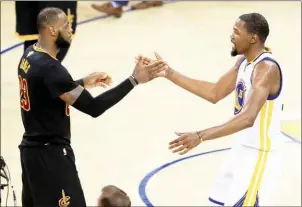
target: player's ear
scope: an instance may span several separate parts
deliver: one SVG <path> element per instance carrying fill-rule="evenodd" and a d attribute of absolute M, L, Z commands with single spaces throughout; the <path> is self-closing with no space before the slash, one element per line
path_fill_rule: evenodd
<path fill-rule="evenodd" d="M 54 26 L 50 26 L 50 28 L 49 26 L 50 32 L 52 36 L 56 36 L 56 30 Z"/>
<path fill-rule="evenodd" d="M 258 35 L 254 34 L 252 35 L 251 36 L 250 43 L 252 44 L 256 43 L 257 36 Z"/>

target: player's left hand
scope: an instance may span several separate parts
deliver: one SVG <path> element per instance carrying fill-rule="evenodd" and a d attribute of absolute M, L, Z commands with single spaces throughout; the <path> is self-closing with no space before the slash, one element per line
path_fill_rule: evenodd
<path fill-rule="evenodd" d="M 108 86 L 110 86 L 112 82 L 112 78 L 107 74 L 103 72 L 95 72 L 91 74 L 84 78 L 84 87 L 87 88 L 93 88 L 99 86 L 105 88 Z"/>
<path fill-rule="evenodd" d="M 198 134 L 195 132 L 182 133 L 176 132 L 176 136 L 177 135 L 180 137 L 174 140 L 169 143 L 169 149 L 175 149 L 171 152 L 175 153 L 179 152 L 180 155 L 182 155 L 186 153 L 192 149 L 197 146 L 201 143 L 201 139 L 200 139 Z"/>

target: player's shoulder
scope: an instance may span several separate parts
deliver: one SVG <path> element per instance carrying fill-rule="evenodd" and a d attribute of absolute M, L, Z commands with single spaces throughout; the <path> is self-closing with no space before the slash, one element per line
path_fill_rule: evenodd
<path fill-rule="evenodd" d="M 46 52 L 38 49 L 33 46 L 30 47 L 27 53 L 25 52 L 26 57 L 30 63 L 31 63 L 39 67 L 43 68 L 43 70 L 56 69 L 60 69 L 64 68 L 60 62 L 57 59 Z"/>
<path fill-rule="evenodd" d="M 38 66 L 44 66 L 50 64 L 54 64 L 55 60 L 54 58 L 53 58 L 48 54 L 47 53 L 35 50 L 33 45 L 31 46 L 29 46 L 24 52 L 21 59 L 22 62 L 25 58 L 31 65 Z"/>
<path fill-rule="evenodd" d="M 49 59 L 43 66 L 43 72 L 42 70 L 43 76 L 47 76 L 48 77 L 51 73 L 51 76 L 56 77 L 65 77 L 70 75 L 67 69 L 58 61 L 54 59 Z"/>
<path fill-rule="evenodd" d="M 262 61 L 258 62 L 255 66 L 258 72 L 259 70 L 273 72 L 278 72 L 278 71 L 280 68 L 279 64 L 274 60 L 270 59 L 263 59 Z"/>
<path fill-rule="evenodd" d="M 271 51 L 266 51 L 268 52 L 264 52 L 259 60 L 259 61 L 256 62 L 255 67 L 259 68 L 260 67 L 277 69 L 277 68 L 281 69 L 279 64 L 276 58 L 272 53 Z"/>
<path fill-rule="evenodd" d="M 253 73 L 255 77 L 261 77 L 267 80 L 274 80 L 272 79 L 278 78 L 278 74 L 280 74 L 281 70 L 281 69 L 279 65 L 275 60 L 271 59 L 262 59 L 262 60 L 258 62 L 255 66 L 254 72 Z"/>

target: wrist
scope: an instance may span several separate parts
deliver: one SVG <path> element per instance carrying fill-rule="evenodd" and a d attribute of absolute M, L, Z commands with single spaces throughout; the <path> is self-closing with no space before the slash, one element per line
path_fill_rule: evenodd
<path fill-rule="evenodd" d="M 200 131 L 198 131 L 196 132 L 199 138 L 200 142 L 203 142 L 204 140 Z"/>
<path fill-rule="evenodd" d="M 137 79 L 132 75 L 130 76 L 128 77 L 130 78 L 128 78 L 134 87 L 138 85 L 139 83 Z"/>
<path fill-rule="evenodd" d="M 175 71 L 171 68 L 169 67 L 166 73 L 166 76 L 165 77 L 170 80 L 172 77 Z"/>
<path fill-rule="evenodd" d="M 84 83 L 84 79 L 83 78 L 75 81 L 77 84 L 82 86 L 83 88 L 85 84 Z"/>

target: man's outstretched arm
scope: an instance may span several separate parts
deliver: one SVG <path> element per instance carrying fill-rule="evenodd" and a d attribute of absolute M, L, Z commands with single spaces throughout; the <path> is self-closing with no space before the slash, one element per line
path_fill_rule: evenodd
<path fill-rule="evenodd" d="M 97 117 L 104 113 L 108 109 L 115 105 L 121 100 L 133 89 L 135 85 L 133 83 L 132 77 L 125 80 L 117 86 L 101 94 L 94 98 L 86 89 L 79 85 L 74 89 L 61 95 L 60 98 L 68 104 L 71 105 L 80 111 L 84 113 L 88 114 L 93 117 Z"/>
<path fill-rule="evenodd" d="M 227 96 L 234 91 L 236 83 L 237 76 L 240 65 L 245 58 L 241 55 L 236 62 L 230 70 L 226 73 L 215 83 L 210 82 L 201 80 L 194 79 L 186 76 L 176 71 L 169 67 L 166 71 L 162 72 L 157 75 L 159 77 L 164 77 L 180 87 L 208 101 L 214 104 L 218 102 Z M 136 61 L 142 59 L 144 64 L 148 65 L 154 61 L 154 60 L 146 57 L 140 56 L 136 57 Z M 158 60 L 162 60 L 162 58 L 155 51 L 155 55 Z"/>
<path fill-rule="evenodd" d="M 256 66 L 252 79 L 252 87 L 250 93 L 248 94 L 246 103 L 243 108 L 242 112 L 223 125 L 206 130 L 204 132 L 200 132 L 203 140 L 208 140 L 217 138 L 229 135 L 253 126 L 256 119 L 262 107 L 266 107 L 266 101 L 269 95 L 274 92 L 273 90 L 277 80 L 280 76 L 278 67 L 275 63 L 268 61 L 263 61 Z"/>
<path fill-rule="evenodd" d="M 232 93 L 235 88 L 238 71 L 240 64 L 244 58 L 240 56 L 232 68 L 226 73 L 215 83 L 213 83 L 201 80 L 190 78 L 172 69 L 169 69 L 166 78 L 171 81 L 175 84 L 184 89 L 210 102 L 214 104 L 218 102 L 227 96 Z"/>
<path fill-rule="evenodd" d="M 90 115 L 93 117 L 97 117 L 103 113 L 121 100 L 133 89 L 135 85 L 148 82 L 154 78 L 157 73 L 166 69 L 167 69 L 167 65 L 162 61 L 157 61 L 149 65 L 143 65 L 140 61 L 136 66 L 132 75 L 117 86 L 96 97 L 92 97 L 90 93 L 80 85 L 76 84 L 68 72 L 63 66 L 56 64 L 51 66 L 45 70 L 44 78 L 44 82 L 53 98 L 60 98 L 69 105 L 71 105 L 82 112 Z M 94 83 L 96 81 L 91 81 Z"/>
<path fill-rule="evenodd" d="M 256 119 L 262 107 L 266 107 L 266 101 L 269 95 L 274 95 L 277 90 L 275 90 L 276 82 L 280 76 L 278 66 L 274 63 L 268 61 L 264 61 L 259 63 L 254 70 L 252 81 L 252 88 L 248 95 L 247 101 L 241 113 L 236 116 L 224 124 L 214 127 L 196 132 L 188 133 L 177 133 L 180 137 L 170 142 L 170 148 L 175 150 L 172 152 L 180 152 L 181 155 L 187 152 L 198 145 L 203 141 L 210 140 L 229 135 L 253 126 Z"/>

